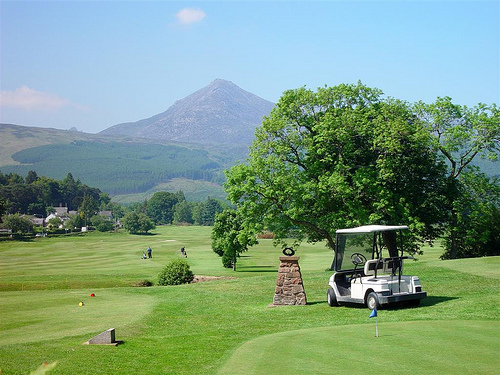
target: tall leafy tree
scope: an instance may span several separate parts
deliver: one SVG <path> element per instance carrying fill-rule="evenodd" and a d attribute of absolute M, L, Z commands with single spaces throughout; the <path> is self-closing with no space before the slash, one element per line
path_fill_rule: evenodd
<path fill-rule="evenodd" d="M 118 219 L 124 216 L 125 211 L 123 206 L 115 202 L 110 201 L 106 203 L 101 203 L 101 206 L 102 210 L 108 210 L 112 212 L 112 215 L 114 219 Z"/>
<path fill-rule="evenodd" d="M 12 173 L 5 175 L 0 172 L 0 196 L 6 202 L 8 202 L 8 212 L 12 213 L 37 214 L 44 215 L 49 207 L 61 204 L 67 204 L 70 210 L 76 210 L 82 203 L 85 196 L 91 197 L 100 204 L 106 204 L 110 202 L 109 196 L 98 189 L 82 184 L 79 180 L 75 181 L 70 173 L 61 181 L 57 181 L 51 178 L 37 176 L 35 172 L 31 171 L 26 178 L 16 174 Z"/>
<path fill-rule="evenodd" d="M 27 218 L 20 214 L 15 214 L 7 215 L 3 217 L 3 226 L 6 228 L 11 229 L 12 233 L 16 234 L 30 232 L 33 227 L 33 223 Z"/>
<path fill-rule="evenodd" d="M 496 104 L 488 105 L 481 103 L 471 108 L 453 103 L 451 97 L 438 98 L 433 104 L 427 104 L 420 102 L 415 105 L 415 110 L 421 120 L 426 123 L 431 134 L 436 147 L 447 161 L 448 169 L 448 183 L 451 188 L 450 202 L 444 206 L 449 214 L 445 257 L 453 259 L 459 257 L 478 255 L 476 251 L 467 251 L 467 241 L 464 237 L 469 237 L 477 231 L 469 225 L 472 223 L 465 218 L 472 218 L 471 210 L 476 211 L 476 217 L 484 217 L 500 208 L 500 198 L 496 194 L 496 203 L 487 198 L 488 194 L 474 194 L 480 191 L 498 191 L 498 180 L 489 180 L 475 169 L 472 165 L 474 159 L 481 157 L 496 161 L 500 147 L 500 110 Z M 497 227 L 500 223 L 491 223 L 490 227 Z M 477 211 L 486 210 L 482 213 Z"/>
<path fill-rule="evenodd" d="M 128 209 L 129 211 L 133 211 L 139 213 L 139 212 L 144 213 L 146 212 L 147 204 L 147 200 L 145 200 L 141 202 L 132 202 L 128 207 Z"/>
<path fill-rule="evenodd" d="M 25 182 L 28 184 L 30 184 L 38 180 L 38 177 L 36 172 L 32 170 L 30 170 L 27 175 L 25 179 Z"/>
<path fill-rule="evenodd" d="M 174 208 L 174 223 L 179 224 L 185 223 L 189 224 L 193 224 L 192 209 L 193 205 L 188 202 L 184 200 L 176 204 Z"/>
<path fill-rule="evenodd" d="M 91 218 L 91 222 L 92 224 L 98 231 L 103 232 L 110 231 L 114 229 L 114 224 L 105 217 L 101 215 L 96 215 Z"/>
<path fill-rule="evenodd" d="M 454 236 L 447 235 L 444 242 L 445 251 L 440 258 L 447 259 L 452 259 L 451 249 L 455 250 L 454 258 L 493 256 L 500 255 L 500 184 L 498 178 L 491 178 L 477 171 L 466 171 L 461 175 L 458 194 L 453 201 L 453 210 L 456 214 L 456 221 L 457 229 Z M 452 247 L 451 240 L 455 241 Z"/>
<path fill-rule="evenodd" d="M 81 199 L 74 199 L 78 197 L 78 184 L 71 173 L 68 173 L 64 179 L 60 183 L 62 194 L 62 199 L 67 205 L 70 210 L 74 210 L 78 208 L 79 204 L 81 203 Z"/>
<path fill-rule="evenodd" d="M 177 193 L 172 193 L 164 191 L 160 191 L 153 194 L 153 195 L 147 202 L 146 210 L 146 214 L 157 224 L 171 224 L 173 220 L 174 214 L 174 207 L 179 201 L 179 199 L 183 199 L 185 195 Z"/>
<path fill-rule="evenodd" d="M 217 199 L 208 197 L 205 201 L 197 204 L 193 209 L 193 219 L 197 225 L 209 226 L 213 225 L 216 215 L 224 210 L 224 203 Z"/>
<path fill-rule="evenodd" d="M 222 262 L 224 267 L 236 270 L 237 259 L 241 253 L 248 250 L 248 247 L 257 243 L 256 234 L 252 231 L 245 227 L 243 219 L 238 215 L 237 211 L 231 209 L 227 209 L 216 215 L 214 224 L 211 235 L 212 241 L 212 250 L 222 257 Z"/>
<path fill-rule="evenodd" d="M 285 245 L 292 229 L 296 235 L 296 243 L 306 240 L 314 242 L 324 240 L 333 249 L 335 229 L 365 224 L 408 224 L 412 230 L 408 251 L 418 251 L 418 241 L 435 238 L 439 233 L 434 224 L 442 219 L 441 205 L 447 189 L 444 163 L 439 161 L 427 130 L 414 115 L 409 105 L 398 100 L 384 99 L 382 91 L 359 84 L 320 88 L 315 92 L 304 88 L 286 91 L 271 113 L 257 130 L 247 163 L 235 166 L 227 174 L 226 189 L 231 201 L 237 205 L 247 227 L 251 226 L 257 230 L 265 228 L 273 231 L 277 241 Z"/>
<path fill-rule="evenodd" d="M 7 211 L 8 205 L 6 201 L 2 198 L 0 196 L 0 223 L 2 222 L 2 218 L 3 216 Z"/>
<path fill-rule="evenodd" d="M 124 228 L 128 231 L 133 234 L 139 234 L 143 233 L 144 234 L 151 230 L 155 228 L 153 221 L 146 215 L 144 213 L 132 211 L 128 213 L 124 216 L 123 221 Z"/>
<path fill-rule="evenodd" d="M 90 221 L 90 218 L 97 214 L 99 207 L 98 201 L 92 196 L 90 195 L 85 195 L 81 204 L 78 209 L 79 213 L 83 220 L 86 226 L 87 226 Z"/>
<path fill-rule="evenodd" d="M 63 203 L 63 194 L 61 194 L 62 190 L 59 182 L 53 179 L 43 176 L 36 179 L 31 185 L 35 192 L 36 196 L 36 204 L 38 202 L 39 212 L 32 212 L 35 213 L 39 213 L 43 214 L 47 209 L 47 207 L 56 206 Z"/>

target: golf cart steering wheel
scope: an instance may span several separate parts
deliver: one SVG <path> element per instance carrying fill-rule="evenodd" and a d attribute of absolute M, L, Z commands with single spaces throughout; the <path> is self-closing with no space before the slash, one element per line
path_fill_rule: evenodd
<path fill-rule="evenodd" d="M 367 261 L 366 257 L 363 254 L 359 253 L 353 253 L 350 258 L 352 262 L 355 266 L 364 265 Z"/>

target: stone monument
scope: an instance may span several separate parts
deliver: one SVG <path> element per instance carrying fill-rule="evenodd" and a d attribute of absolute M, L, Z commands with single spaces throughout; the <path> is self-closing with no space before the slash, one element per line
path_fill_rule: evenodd
<path fill-rule="evenodd" d="M 298 260 L 301 258 L 292 254 L 296 253 L 291 249 L 286 249 L 282 252 L 286 255 L 279 258 L 280 262 L 276 284 L 275 292 L 272 305 L 306 305 L 307 301 Z"/>

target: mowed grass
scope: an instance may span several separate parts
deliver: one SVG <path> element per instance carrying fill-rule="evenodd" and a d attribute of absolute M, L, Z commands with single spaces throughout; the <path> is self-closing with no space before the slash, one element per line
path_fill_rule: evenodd
<path fill-rule="evenodd" d="M 151 236 L 135 236 L 124 233 L 94 234 L 56 238 L 43 238 L 28 242 L 0 241 L 0 367 L 3 374 L 28 374 L 43 362 L 59 361 L 53 374 L 239 374 L 274 374 L 290 368 L 291 373 L 364 373 L 374 368 L 375 372 L 425 374 L 434 372 L 488 374 L 497 373 L 500 364 L 495 354 L 499 349 L 500 287 L 498 257 L 455 261 L 439 261 L 440 248 L 427 248 L 418 262 L 407 262 L 406 273 L 418 275 L 429 296 L 418 308 L 380 310 L 378 317 L 380 337 L 374 338 L 374 319 L 368 319 L 369 311 L 366 307 L 346 307 L 330 308 L 326 303 L 326 291 L 332 254 L 323 244 L 300 246 L 298 253 L 308 301 L 308 306 L 268 307 L 273 298 L 280 253 L 269 240 L 262 240 L 239 260 L 237 272 L 222 268 L 220 259 L 210 248 L 210 227 L 158 227 Z M 186 247 L 189 264 L 196 275 L 224 276 L 221 280 L 171 287 L 133 287 L 136 283 L 146 279 L 156 282 L 158 272 L 169 261 L 179 257 L 181 245 Z M 81 345 L 86 340 L 109 328 L 116 328 L 116 338 L 124 342 L 117 347 Z M 153 260 L 139 259 L 147 246 L 153 247 Z"/>
<path fill-rule="evenodd" d="M 285 332 L 259 337 L 242 344 L 218 374 L 236 375 L 241 374 L 276 374 L 281 372 L 285 364 L 288 373 L 304 373 L 304 364 L 308 364 L 306 373 L 317 374 L 348 373 L 353 374 L 406 374 L 423 373 L 427 374 L 458 373 L 494 374 L 498 369 L 498 339 L 500 335 L 500 328 L 497 322 L 458 321 L 426 321 L 394 323 L 383 323 L 383 318 L 379 316 L 379 336 L 375 338 L 375 321 L 368 325 L 351 325 L 332 327 L 324 327 Z M 463 345 L 463 337 L 467 337 L 468 345 Z"/>

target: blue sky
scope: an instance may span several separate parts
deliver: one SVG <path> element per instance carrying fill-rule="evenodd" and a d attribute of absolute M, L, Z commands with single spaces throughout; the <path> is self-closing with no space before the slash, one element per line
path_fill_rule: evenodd
<path fill-rule="evenodd" d="M 500 1 L 126 1 L 18 1 L 0 0 L 0 88 L 1 93 L 0 122 L 65 129 L 75 127 L 83 131 L 95 133 L 118 123 L 141 120 L 164 111 L 174 103 L 219 78 L 231 81 L 243 89 L 276 103 L 284 91 L 304 86 L 313 89 L 361 80 L 366 85 L 382 89 L 386 95 L 412 102 L 420 100 L 431 103 L 439 96 L 451 96 L 456 103 L 472 106 L 480 102 L 500 103 Z"/>

